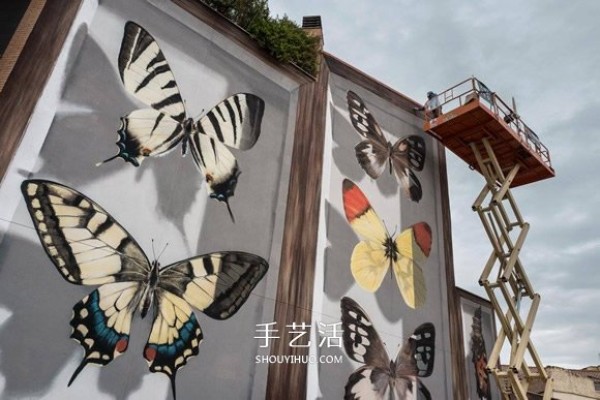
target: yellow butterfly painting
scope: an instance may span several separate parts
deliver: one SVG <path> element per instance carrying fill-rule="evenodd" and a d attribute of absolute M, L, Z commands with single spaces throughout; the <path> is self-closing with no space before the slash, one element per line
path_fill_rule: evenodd
<path fill-rule="evenodd" d="M 432 242 L 432 235 L 430 226 L 424 222 L 420 222 L 411 226 L 403 231 L 395 238 L 389 233 L 364 194 L 352 181 L 345 179 L 343 183 L 343 201 L 346 218 L 355 232 L 362 239 L 354 248 L 351 258 L 351 272 L 358 285 L 363 289 L 369 292 L 374 292 L 378 290 L 389 268 L 393 270 L 401 295 L 408 306 L 412 308 L 420 307 L 425 303 L 427 294 L 424 275 L 422 268 L 431 252 Z"/>

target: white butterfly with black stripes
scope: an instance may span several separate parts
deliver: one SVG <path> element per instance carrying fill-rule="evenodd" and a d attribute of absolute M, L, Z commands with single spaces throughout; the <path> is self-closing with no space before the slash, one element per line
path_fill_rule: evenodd
<path fill-rule="evenodd" d="M 264 109 L 264 101 L 255 95 L 244 93 L 234 94 L 215 106 L 196 122 L 187 117 L 183 101 L 173 74 L 163 54 L 154 38 L 142 27 L 130 21 L 126 23 L 118 61 L 119 73 L 126 89 L 132 94 L 151 108 L 136 110 L 123 117 L 117 144 L 119 153 L 98 164 L 120 157 L 138 167 L 146 157 L 160 156 L 168 152 L 181 142 L 184 156 L 189 143 L 194 161 L 199 168 L 207 183 L 210 197 L 226 203 L 230 216 L 234 219 L 228 200 L 234 193 L 240 171 L 236 158 L 227 147 L 243 150 L 252 148 L 259 137 Z"/>
<path fill-rule="evenodd" d="M 420 325 L 408 339 L 399 351 L 394 361 L 390 360 L 384 345 L 365 311 L 351 298 L 345 297 L 341 299 L 342 326 L 343 332 L 342 336 L 344 347 L 348 356 L 352 359 L 364 365 L 351 374 L 345 387 L 345 400 L 379 400 L 395 398 L 397 400 L 431 400 L 431 396 L 427 388 L 421 383 L 419 378 L 430 376 L 433 370 L 434 364 L 435 332 L 433 324 L 427 323 Z"/>
<path fill-rule="evenodd" d="M 143 319 L 152 308 L 154 321 L 143 353 L 151 372 L 162 372 L 170 377 L 174 399 L 176 371 L 185 364 L 190 357 L 198 354 L 198 347 L 204 336 L 191 307 L 195 307 L 214 319 L 226 319 L 235 314 L 267 271 L 268 265 L 264 259 L 254 254 L 232 251 L 216 252 L 189 258 L 161 268 L 157 261 L 150 262 L 138 244 L 112 216 L 92 200 L 74 189 L 57 183 L 41 180 L 25 180 L 21 188 L 29 212 L 43 248 L 63 277 L 72 284 L 101 285 L 73 307 L 71 337 L 80 343 L 85 352 L 84 358 L 69 380 L 69 386 L 88 363 L 105 365 L 127 350 L 132 317 L 137 310 Z"/>

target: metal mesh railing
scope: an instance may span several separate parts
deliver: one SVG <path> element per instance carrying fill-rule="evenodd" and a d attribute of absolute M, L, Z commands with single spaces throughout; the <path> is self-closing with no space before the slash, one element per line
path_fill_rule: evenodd
<path fill-rule="evenodd" d="M 522 120 L 519 115 L 498 96 L 485 85 L 475 77 L 471 77 L 448 89 L 442 92 L 437 95 L 441 109 L 445 112 L 455 109 L 479 98 L 479 103 L 485 107 L 498 119 L 503 121 L 520 141 L 533 152 L 537 154 L 542 161 L 549 167 L 551 167 L 550 153 L 547 147 L 542 143 L 537 135 Z"/>

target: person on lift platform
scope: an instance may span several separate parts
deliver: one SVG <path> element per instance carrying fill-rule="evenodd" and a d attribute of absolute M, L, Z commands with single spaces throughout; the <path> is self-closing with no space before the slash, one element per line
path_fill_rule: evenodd
<path fill-rule="evenodd" d="M 438 95 L 432 91 L 427 92 L 427 100 L 423 106 L 414 108 L 415 111 L 425 111 L 425 116 L 429 119 L 433 119 L 438 117 L 442 114 L 441 107 L 439 102 Z"/>

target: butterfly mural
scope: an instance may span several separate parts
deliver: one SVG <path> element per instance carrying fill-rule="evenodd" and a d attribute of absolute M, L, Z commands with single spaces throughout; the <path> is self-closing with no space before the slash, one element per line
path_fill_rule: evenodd
<path fill-rule="evenodd" d="M 341 301 L 342 326 L 343 330 L 342 338 L 345 351 L 351 359 L 364 365 L 360 367 L 351 374 L 345 387 L 345 400 L 381 400 L 385 399 L 408 400 L 418 399 L 431 400 L 430 391 L 421 383 L 420 378 L 431 376 L 434 367 L 435 329 L 432 323 L 425 323 L 416 328 L 411 336 L 406 340 L 393 361 L 390 360 L 385 347 L 366 312 L 352 298 L 344 297 Z"/>
<path fill-rule="evenodd" d="M 362 239 L 354 248 L 351 258 L 351 272 L 358 285 L 363 289 L 369 292 L 374 292 L 380 287 L 388 269 L 392 269 L 402 296 L 407 305 L 413 309 L 422 306 L 426 300 L 426 287 L 422 267 L 425 263 L 431 251 L 432 239 L 431 229 L 427 223 L 420 222 L 411 226 L 402 232 L 395 238 L 389 234 L 382 221 L 377 215 L 364 194 L 357 185 L 345 178 L 343 184 L 343 201 L 346 218 L 355 232 Z"/>
<path fill-rule="evenodd" d="M 150 262 L 137 242 L 108 212 L 82 193 L 61 184 L 43 180 L 27 180 L 22 183 L 21 189 L 29 212 L 43 248 L 63 278 L 76 285 L 101 285 L 75 305 L 70 323 L 72 330 L 71 336 L 84 348 L 84 357 L 67 384 L 72 383 L 87 364 L 106 365 L 127 350 L 132 319 L 137 311 L 143 319 L 152 309 L 153 319 L 151 331 L 143 352 L 151 372 L 162 372 L 170 378 L 174 399 L 176 395 L 175 379 L 177 371 L 193 356 L 198 354 L 199 345 L 203 338 L 202 331 L 193 312 L 192 306 L 214 319 L 227 319 L 239 310 L 268 269 L 268 263 L 258 255 L 234 251 L 215 252 L 186 259 L 161 268 L 157 261 Z"/>
<path fill-rule="evenodd" d="M 422 171 L 425 163 L 426 151 L 425 141 L 419 136 L 413 135 L 400 139 L 394 144 L 387 140 L 377 122 L 360 97 L 352 91 L 347 91 L 347 102 L 351 123 L 364 140 L 354 147 L 358 162 L 365 172 L 373 179 L 379 179 L 388 164 L 390 173 L 394 170 L 406 195 L 414 202 L 419 202 L 422 197 L 422 186 L 414 171 Z"/>
<path fill-rule="evenodd" d="M 254 146 L 259 137 L 265 104 L 258 96 L 246 93 L 237 93 L 227 98 L 210 110 L 197 121 L 187 117 L 184 104 L 173 74 L 157 42 L 145 29 L 130 20 L 126 25 L 118 60 L 118 69 L 125 88 L 133 95 L 151 108 L 135 110 L 121 119 L 121 126 L 118 132 L 118 153 L 99 164 L 121 157 L 138 168 L 146 157 L 162 156 L 181 143 L 184 156 L 189 146 L 194 161 L 205 179 L 210 197 L 224 202 L 233 221 L 234 217 L 228 200 L 234 193 L 241 172 L 236 159 L 227 147 L 240 150 L 248 150 Z"/>
<path fill-rule="evenodd" d="M 487 371 L 487 355 L 484 338 L 482 332 L 482 324 L 481 320 L 482 314 L 482 308 L 478 307 L 475 311 L 472 321 L 471 343 L 472 361 L 475 371 L 475 376 L 477 396 L 481 400 L 491 400 L 491 389 L 489 377 L 489 373 Z"/>

